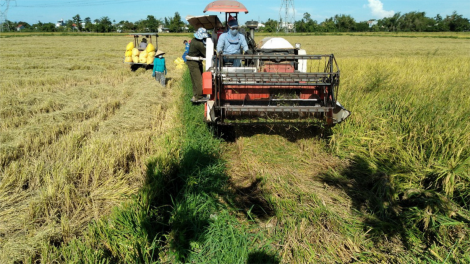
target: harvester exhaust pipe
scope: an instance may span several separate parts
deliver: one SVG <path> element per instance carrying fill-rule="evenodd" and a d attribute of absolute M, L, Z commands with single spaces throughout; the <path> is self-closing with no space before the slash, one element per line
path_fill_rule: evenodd
<path fill-rule="evenodd" d="M 256 21 L 250 20 L 252 21 L 247 21 L 246 23 L 246 27 L 250 29 L 250 35 L 253 40 L 254 40 L 254 31 L 258 26 L 258 21 Z"/>

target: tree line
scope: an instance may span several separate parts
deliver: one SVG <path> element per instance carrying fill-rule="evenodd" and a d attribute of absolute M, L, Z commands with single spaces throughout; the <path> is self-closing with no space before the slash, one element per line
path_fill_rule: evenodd
<path fill-rule="evenodd" d="M 125 20 L 116 22 L 116 20 L 112 20 L 107 16 L 93 20 L 89 17 L 82 19 L 79 14 L 76 15 L 71 19 L 63 21 L 63 25 L 58 26 L 53 22 L 43 23 L 40 21 L 32 25 L 23 21 L 14 22 L 7 20 L 8 26 L 3 28 L 9 28 L 9 31 L 16 31 L 19 25 L 23 26 L 22 31 L 57 32 L 64 32 L 73 31 L 102 33 L 111 32 L 158 32 L 158 28 L 162 25 L 166 29 L 171 32 L 183 32 L 189 30 L 194 30 L 191 26 L 184 23 L 179 13 L 177 11 L 173 17 L 166 17 L 162 19 L 157 19 L 152 15 L 148 15 L 147 18 L 132 22 Z"/>
<path fill-rule="evenodd" d="M 320 23 L 312 19 L 310 13 L 304 13 L 303 18 L 295 23 L 294 27 L 296 32 L 357 32 L 376 31 L 399 32 L 428 32 L 451 31 L 457 32 L 460 31 L 470 31 L 470 20 L 466 18 L 454 11 L 451 15 L 448 15 L 444 18 L 439 14 L 434 17 L 427 17 L 425 12 L 411 12 L 403 14 L 397 13 L 392 16 L 377 20 L 373 19 L 366 21 L 357 22 L 349 15 L 337 15 L 326 19 Z M 278 30 L 278 21 L 269 20 L 266 24 L 265 31 L 271 31 Z"/>
<path fill-rule="evenodd" d="M 373 19 L 366 21 L 357 22 L 354 18 L 349 15 L 340 14 L 326 19 L 320 23 L 312 19 L 310 13 L 304 13 L 302 19 L 295 21 L 294 25 L 289 25 L 269 18 L 264 24 L 264 27 L 257 29 L 261 32 L 275 32 L 283 29 L 279 25 L 287 26 L 289 31 L 304 32 L 365 32 L 369 31 L 408 32 L 470 31 L 470 20 L 466 18 L 454 11 L 451 15 L 446 15 L 445 18 L 438 14 L 434 17 L 427 17 L 425 12 L 411 12 L 403 14 L 397 13 L 392 16 L 377 20 Z M 170 32 L 193 32 L 194 28 L 182 21 L 180 14 L 176 12 L 173 17 L 166 17 L 162 19 L 157 19 L 152 15 L 148 15 L 146 19 L 142 19 L 135 22 L 125 21 L 121 21 L 117 22 L 106 16 L 92 21 L 90 17 L 83 19 L 78 14 L 71 19 L 64 21 L 64 24 L 58 27 L 53 23 L 45 23 L 39 22 L 32 25 L 22 21 L 16 22 L 6 21 L 8 27 L 10 31 L 15 31 L 18 25 L 23 25 L 23 31 L 57 32 L 64 31 L 99 32 L 99 33 L 112 32 L 158 32 L 159 27 L 161 26 Z"/>

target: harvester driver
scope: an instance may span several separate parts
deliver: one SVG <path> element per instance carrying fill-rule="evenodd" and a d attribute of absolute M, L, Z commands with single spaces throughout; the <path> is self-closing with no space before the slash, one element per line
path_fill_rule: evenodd
<path fill-rule="evenodd" d="M 217 46 L 217 53 L 220 54 L 232 55 L 233 54 L 240 54 L 241 48 L 243 48 L 243 51 L 247 54 L 252 54 L 251 50 L 249 50 L 248 45 L 244 36 L 238 32 L 238 23 L 236 19 L 230 16 L 228 23 L 229 28 L 228 32 L 221 34 L 218 41 Z M 240 67 L 241 63 L 240 59 L 224 59 L 224 63 L 232 63 L 232 67 Z"/>
<path fill-rule="evenodd" d="M 186 57 L 187 60 L 186 63 L 188 66 L 192 82 L 193 88 L 193 96 L 191 100 L 193 103 L 207 101 L 207 99 L 202 96 L 202 81 L 203 65 L 202 61 L 206 56 L 206 52 L 205 41 L 209 36 L 205 28 L 201 27 L 194 34 L 194 38 L 190 42 L 188 54 Z"/>

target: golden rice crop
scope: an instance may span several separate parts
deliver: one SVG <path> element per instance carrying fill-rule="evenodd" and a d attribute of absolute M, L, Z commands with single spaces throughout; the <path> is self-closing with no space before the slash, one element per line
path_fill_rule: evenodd
<path fill-rule="evenodd" d="M 0 70 L 2 72 L 0 98 L 0 262 L 6 263 L 13 259 L 26 259 L 37 254 L 39 245 L 64 243 L 81 234 L 91 220 L 98 219 L 140 189 L 145 178 L 147 159 L 161 148 L 157 143 L 160 137 L 178 124 L 173 113 L 169 111 L 177 101 L 177 81 L 181 76 L 181 70 L 176 70 L 172 61 L 183 53 L 182 37 L 168 37 L 161 41 L 159 48 L 167 52 L 168 83 L 164 88 L 151 77 L 151 72 L 140 69 L 134 72 L 123 61 L 123 55 L 127 45 L 132 39 L 128 37 L 54 37 L 8 38 L 0 40 Z"/>

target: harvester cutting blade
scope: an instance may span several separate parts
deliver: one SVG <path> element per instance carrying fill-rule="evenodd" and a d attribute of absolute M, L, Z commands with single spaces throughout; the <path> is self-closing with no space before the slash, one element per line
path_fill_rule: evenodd
<path fill-rule="evenodd" d="M 338 102 L 337 101 L 334 109 L 333 112 L 333 125 L 338 124 L 342 122 L 350 116 L 350 111 L 346 109 Z"/>

